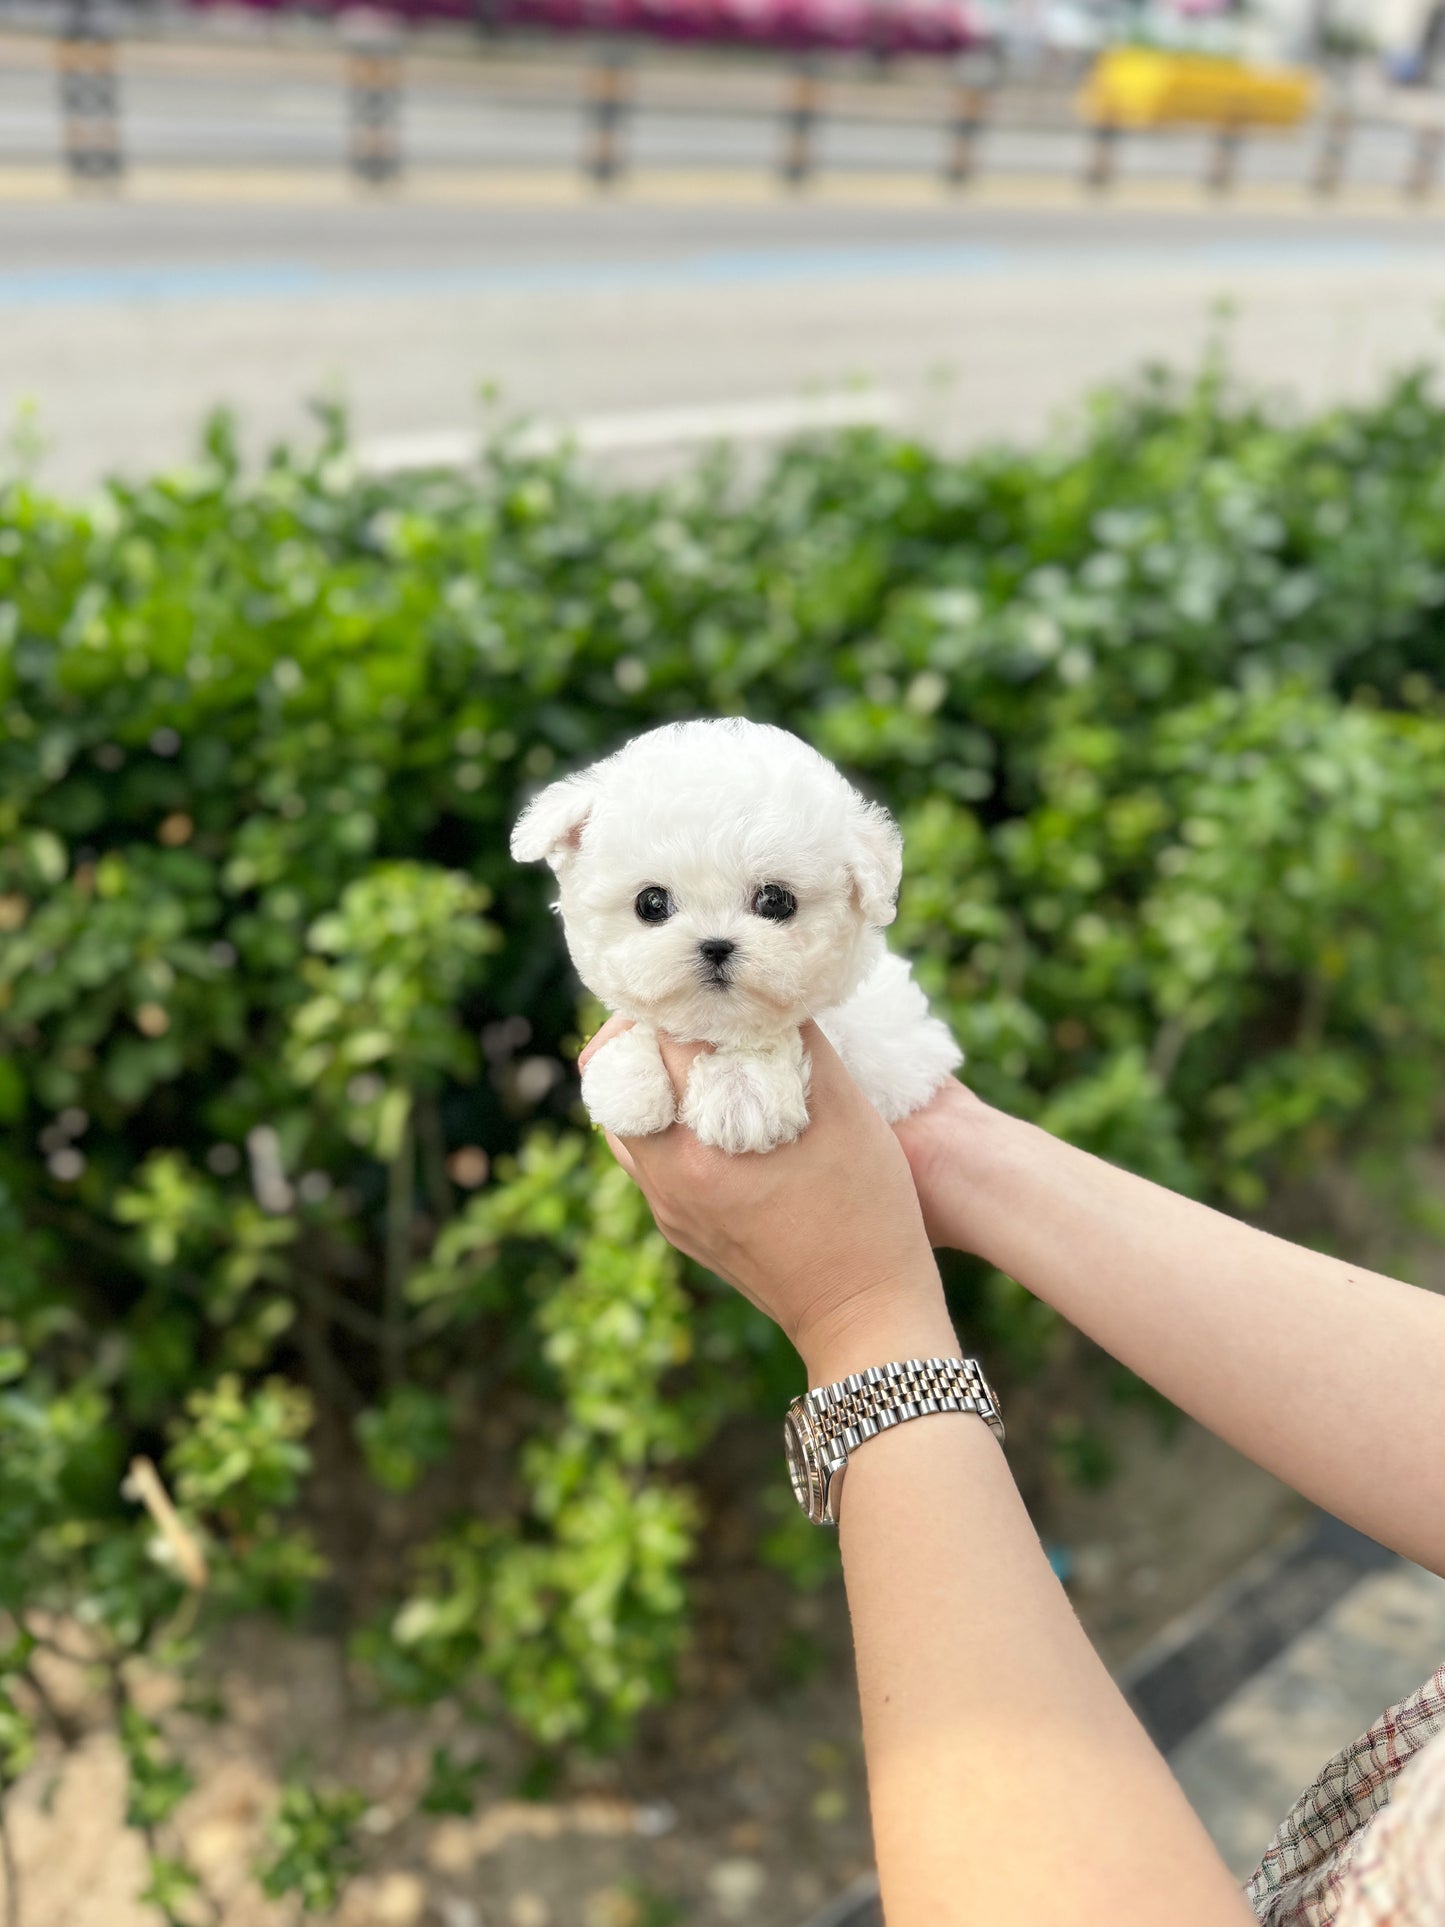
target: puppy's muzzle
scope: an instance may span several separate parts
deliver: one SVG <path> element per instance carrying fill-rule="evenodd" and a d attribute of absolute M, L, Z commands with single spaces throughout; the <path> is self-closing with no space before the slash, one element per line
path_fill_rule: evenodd
<path fill-rule="evenodd" d="M 710 938 L 701 941 L 697 947 L 703 962 L 705 981 L 715 985 L 726 986 L 730 981 L 727 965 L 737 946 L 729 940 L 718 938 Z"/>

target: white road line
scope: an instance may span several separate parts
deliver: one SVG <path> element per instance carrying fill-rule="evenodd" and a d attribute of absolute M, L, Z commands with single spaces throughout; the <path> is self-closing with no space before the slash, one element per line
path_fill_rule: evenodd
<path fill-rule="evenodd" d="M 358 442 L 355 453 L 360 467 L 368 473 L 379 475 L 415 470 L 470 466 L 478 460 L 483 440 L 473 432 L 445 429 L 373 438 Z"/>
<path fill-rule="evenodd" d="M 527 454 L 551 453 L 567 444 L 584 453 L 616 453 L 719 441 L 773 439 L 807 431 L 893 424 L 903 412 L 899 397 L 886 391 L 868 390 L 582 416 L 569 423 L 540 421 L 522 428 L 511 444 Z M 358 444 L 357 457 L 364 471 L 382 474 L 429 468 L 470 466 L 480 459 L 485 439 L 472 431 L 440 430 L 371 438 Z"/>

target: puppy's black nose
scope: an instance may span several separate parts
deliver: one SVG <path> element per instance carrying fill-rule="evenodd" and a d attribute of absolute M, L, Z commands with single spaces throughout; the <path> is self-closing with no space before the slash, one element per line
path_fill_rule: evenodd
<path fill-rule="evenodd" d="M 712 965 L 721 966 L 733 953 L 736 947 L 734 943 L 728 940 L 719 938 L 710 938 L 700 942 L 699 949 L 702 956 Z"/>

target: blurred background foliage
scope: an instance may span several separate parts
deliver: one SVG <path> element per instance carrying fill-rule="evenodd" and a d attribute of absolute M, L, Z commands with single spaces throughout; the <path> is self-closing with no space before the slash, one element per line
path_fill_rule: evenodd
<path fill-rule="evenodd" d="M 64 505 L 17 476 L 0 489 L 0 1632 L 0 1793 L 31 1755 L 33 1651 L 73 1624 L 111 1685 L 161 1915 L 189 1921 L 195 1885 L 167 1824 L 190 1783 L 163 1732 L 127 1702 L 127 1665 L 140 1653 L 185 1670 L 219 1615 L 258 1608 L 333 1624 L 385 1691 L 507 1715 L 548 1753 L 617 1744 L 668 1684 L 688 1629 L 688 1576 L 709 1502 L 694 1467 L 724 1426 L 774 1432 L 797 1362 L 762 1318 L 670 1252 L 578 1110 L 572 1060 L 586 1024 L 541 876 L 509 865 L 507 829 L 538 784 L 662 719 L 733 711 L 798 730 L 900 815 L 908 846 L 897 942 L 956 1029 L 981 1095 L 1186 1192 L 1250 1212 L 1290 1177 L 1348 1159 L 1419 1220 L 1408 1155 L 1439 1130 L 1445 1000 L 1445 404 L 1413 376 L 1366 405 L 1300 423 L 1277 419 L 1210 368 L 1197 381 L 1145 376 L 1042 449 L 949 457 L 868 432 L 791 447 L 746 484 L 720 459 L 654 489 L 604 488 L 571 461 L 496 444 L 482 473 L 368 479 L 331 414 L 316 444 L 244 474 L 224 416 L 191 471 Z M 269 1891 L 328 1907 L 352 1863 L 356 1798 L 297 1777 L 259 1874 Z M 963 1260 L 949 1274 L 962 1322 L 1009 1394 L 1068 1349 L 1068 1335 L 1012 1283 Z M 123 1480 L 136 1453 L 157 1461 L 212 1578 L 199 1598 Z M 817 1573 L 817 1540 L 785 1505 L 765 1547 L 804 1584 Z M 1062 1401 L 1054 1443 L 1077 1453 L 1079 1427 Z"/>

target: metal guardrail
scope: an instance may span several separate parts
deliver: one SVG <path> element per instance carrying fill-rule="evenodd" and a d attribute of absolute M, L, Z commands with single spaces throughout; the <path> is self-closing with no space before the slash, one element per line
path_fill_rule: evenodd
<path fill-rule="evenodd" d="M 126 171 L 121 68 L 117 40 L 100 24 L 91 0 L 75 0 L 54 52 L 60 92 L 63 159 L 76 186 L 113 185 Z M 407 76 L 403 42 L 393 33 L 375 26 L 352 38 L 338 51 L 337 80 L 347 99 L 348 145 L 337 157 L 360 183 L 379 190 L 399 181 L 407 168 L 401 127 Z M 629 173 L 629 138 L 640 114 L 636 53 L 614 44 L 581 69 L 579 171 L 601 191 L 619 184 Z M 1436 188 L 1445 141 L 1445 122 L 1405 123 L 1360 115 L 1336 104 L 1315 123 L 1315 146 L 1300 187 L 1319 199 L 1337 195 L 1347 183 L 1351 143 L 1363 132 L 1387 128 L 1405 135 L 1409 146 L 1397 189 L 1406 200 L 1424 202 Z M 819 138 L 825 124 L 880 123 L 877 113 L 862 115 L 834 97 L 817 55 L 803 54 L 783 65 L 771 113 L 778 128 L 775 173 L 785 186 L 800 190 L 820 172 Z M 960 190 L 985 176 L 988 138 L 1005 95 L 996 82 L 982 82 L 966 70 L 943 96 L 895 117 L 895 125 L 936 128 L 939 142 L 938 178 Z M 1103 193 L 1119 182 L 1126 145 L 1149 142 L 1153 133 L 1100 121 L 1077 126 L 1083 137 L 1083 160 L 1075 178 L 1088 191 Z M 1208 135 L 1199 186 L 1210 195 L 1224 197 L 1237 185 L 1250 126 L 1230 123 L 1191 131 Z M 755 119 L 758 113 L 721 100 L 707 111 L 722 119 Z M 1008 116 L 1009 132 L 1060 132 L 1057 122 L 1039 126 Z"/>
<path fill-rule="evenodd" d="M 395 179 L 401 172 L 402 159 L 399 124 L 403 79 L 401 56 L 394 41 L 378 39 L 355 44 L 347 59 L 347 76 L 350 116 L 350 167 L 361 180 L 379 186 Z"/>
<path fill-rule="evenodd" d="M 66 163 L 73 178 L 84 181 L 112 180 L 122 173 L 123 161 L 114 39 L 83 0 L 71 10 L 55 49 Z"/>

